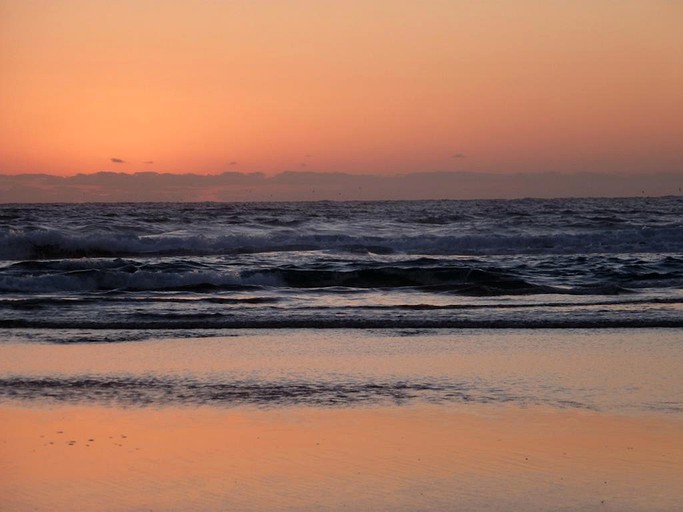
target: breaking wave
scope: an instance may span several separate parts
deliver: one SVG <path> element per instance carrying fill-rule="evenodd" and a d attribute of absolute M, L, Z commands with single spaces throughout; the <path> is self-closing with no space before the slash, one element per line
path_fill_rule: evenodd
<path fill-rule="evenodd" d="M 601 276 L 589 283 L 577 283 L 572 286 L 561 286 L 534 282 L 534 275 L 517 270 L 484 266 L 485 262 L 471 262 L 466 265 L 454 265 L 447 260 L 441 261 L 427 258 L 386 265 L 381 262 L 349 265 L 344 263 L 322 261 L 310 266 L 283 265 L 274 267 L 259 265 L 237 267 L 230 261 L 214 261 L 212 265 L 184 259 L 160 261 L 140 261 L 125 259 L 84 258 L 80 259 L 24 261 L 6 265 L 0 276 L 0 292 L 16 292 L 141 291 L 188 291 L 193 292 L 257 290 L 264 288 L 323 289 L 338 293 L 351 289 L 411 289 L 424 292 L 449 293 L 468 296 L 533 295 L 537 294 L 612 295 L 632 293 L 629 285 L 640 286 L 644 282 L 674 285 L 683 279 L 683 272 L 676 268 L 654 271 L 649 268 L 635 268 L 629 273 L 623 273 L 613 276 Z M 230 298 L 217 298 L 217 302 L 230 303 Z"/>
<path fill-rule="evenodd" d="M 399 230 L 369 235 L 358 233 L 298 233 L 288 229 L 283 232 L 268 230 L 247 235 L 227 234 L 200 236 L 177 235 L 172 233 L 149 236 L 144 235 L 101 232 L 80 234 L 61 232 L 53 229 L 37 230 L 6 229 L 0 232 L 0 259 L 9 260 L 152 256 L 197 256 L 312 251 L 330 251 L 342 253 L 457 255 L 572 254 L 607 254 L 669 252 L 683 252 L 683 226 L 615 230 L 592 233 L 539 233 L 535 234 L 457 233 L 404 233 Z"/>

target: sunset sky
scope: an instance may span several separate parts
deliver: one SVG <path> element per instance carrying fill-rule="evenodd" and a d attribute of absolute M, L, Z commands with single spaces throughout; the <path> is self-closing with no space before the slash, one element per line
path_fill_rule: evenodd
<path fill-rule="evenodd" d="M 104 170 L 215 174 L 227 171 L 277 173 L 287 170 L 387 174 L 429 171 L 514 172 L 682 172 L 683 156 L 683 2 L 675 0 L 606 1 L 322 0 L 0 0 L 0 174 L 43 173 L 67 176 Z"/>

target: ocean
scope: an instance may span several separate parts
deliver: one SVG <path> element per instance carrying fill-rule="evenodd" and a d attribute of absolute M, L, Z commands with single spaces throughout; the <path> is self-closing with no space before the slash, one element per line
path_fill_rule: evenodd
<path fill-rule="evenodd" d="M 0 205 L 0 327 L 16 338 L 107 341 L 145 337 L 166 329 L 176 336 L 208 335 L 213 330 L 243 328 L 518 328 L 683 327 L 683 197 L 656 198 L 447 201 L 265 203 L 193 203 Z"/>

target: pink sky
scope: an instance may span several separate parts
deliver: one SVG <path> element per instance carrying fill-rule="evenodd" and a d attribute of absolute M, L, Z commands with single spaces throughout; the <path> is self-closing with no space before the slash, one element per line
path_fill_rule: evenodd
<path fill-rule="evenodd" d="M 104 170 L 212 174 L 228 171 L 278 173 L 286 170 L 386 174 L 438 171 L 464 171 L 494 173 L 537 172 L 678 173 L 683 168 L 683 2 L 663 0 L 517 1 L 299 0 L 171 1 L 153 0 L 0 0 L 0 174 L 43 173 L 65 176 Z"/>

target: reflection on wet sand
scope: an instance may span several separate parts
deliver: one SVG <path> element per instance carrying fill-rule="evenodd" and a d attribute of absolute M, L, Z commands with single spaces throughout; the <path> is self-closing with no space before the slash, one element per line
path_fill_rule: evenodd
<path fill-rule="evenodd" d="M 427 405 L 338 408 L 289 407 L 283 408 L 221 408 L 207 407 L 119 408 L 90 405 L 33 406 L 4 404 L 0 409 L 0 493 L 4 510 L 20 511 L 125 510 L 460 510 L 678 510 L 683 486 L 683 422 L 679 416 L 619 415 L 580 410 L 484 405 L 461 407 Z"/>
<path fill-rule="evenodd" d="M 163 339 L 110 344 L 88 343 L 58 344 L 15 341 L 0 343 L 0 400 L 47 400 L 74 403 L 94 402 L 128 406 L 149 404 L 238 406 L 243 405 L 288 405 L 345 406 L 361 403 L 401 403 L 421 401 L 461 403 L 512 403 L 523 406 L 540 405 L 618 412 L 633 411 L 682 413 L 681 390 L 683 386 L 683 349 L 679 330 L 631 330 L 552 331 L 536 330 L 498 331 L 353 331 L 247 331 L 216 338 Z"/>

